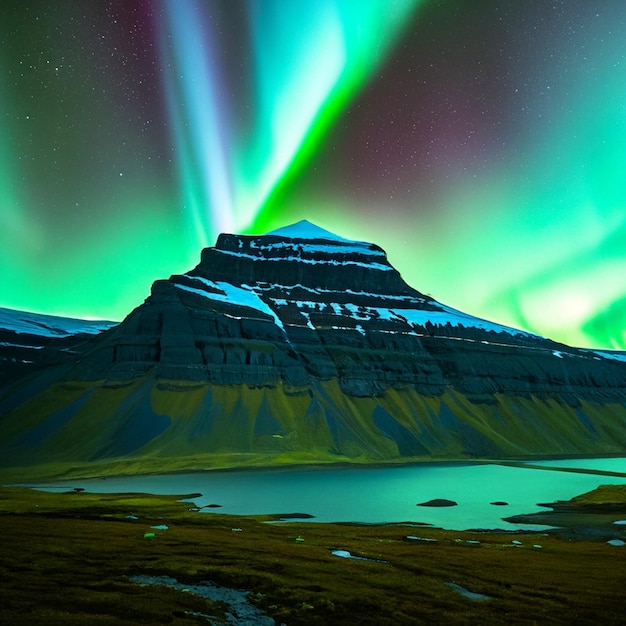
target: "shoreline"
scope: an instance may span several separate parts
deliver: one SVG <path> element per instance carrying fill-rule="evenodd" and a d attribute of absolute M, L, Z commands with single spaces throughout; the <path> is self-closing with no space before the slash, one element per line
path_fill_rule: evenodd
<path fill-rule="evenodd" d="M 523 517 L 539 512 L 544 502 L 560 501 L 594 489 L 605 483 L 626 485 L 626 474 L 610 470 L 614 464 L 621 468 L 623 457 L 606 464 L 610 469 L 595 469 L 592 463 L 603 461 L 598 457 L 585 457 L 588 468 L 553 467 L 515 461 L 434 461 L 388 465 L 306 465 L 263 468 L 249 467 L 242 471 L 233 468 L 217 471 L 189 471 L 21 482 L 7 485 L 57 493 L 73 491 L 106 494 L 126 493 L 173 494 L 205 512 L 259 518 L 275 521 L 294 515 L 293 511 L 305 512 L 310 522 L 376 525 L 411 523 L 449 530 L 512 531 L 544 531 L 559 525 L 537 521 L 538 517 Z M 440 498 L 448 499 L 456 508 L 415 509 L 420 502 Z M 559 471 L 564 476 L 537 473 L 539 470 Z M 511 525 L 511 518 L 518 516 L 522 525 Z M 528 477 L 514 470 L 529 469 Z M 346 472 L 346 468 L 371 472 Z M 385 474 L 381 469 L 397 470 Z M 506 508 L 492 506 L 502 503 Z"/>
<path fill-rule="evenodd" d="M 0 485 L 23 485 L 41 481 L 68 482 L 75 480 L 100 480 L 130 478 L 144 476 L 165 476 L 189 474 L 273 472 L 320 471 L 383 469 L 392 469 L 406 467 L 423 467 L 427 466 L 442 467 L 474 466 L 479 465 L 497 465 L 542 470 L 602 475 L 626 478 L 626 471 L 620 472 L 593 469 L 554 467 L 533 464 L 534 462 L 551 461 L 614 459 L 624 458 L 626 463 L 626 451 L 622 453 L 609 453 L 593 455 L 585 454 L 541 455 L 500 459 L 478 458 L 446 459 L 417 458 L 404 460 L 377 462 L 347 461 L 327 462 L 304 462 L 249 465 L 238 465 L 198 468 L 183 468 L 160 471 L 156 470 L 133 472 L 123 472 L 108 474 L 99 473 L 82 475 L 81 469 L 90 467 L 87 463 L 39 478 L 33 473 L 33 479 L 25 477 L 29 474 L 28 468 L 16 467 L 0 468 Z M 24 479 L 11 480 L 10 475 L 24 473 Z M 73 470 L 77 471 L 75 475 L 63 477 Z M 1 477 L 5 471 L 8 475 L 9 481 Z"/>

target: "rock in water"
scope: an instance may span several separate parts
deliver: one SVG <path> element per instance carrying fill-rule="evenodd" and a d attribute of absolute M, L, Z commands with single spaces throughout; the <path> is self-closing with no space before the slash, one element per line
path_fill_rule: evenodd
<path fill-rule="evenodd" d="M 437 498 L 439 499 L 433 499 L 422 503 L 418 503 L 417 506 L 430 507 L 449 507 L 456 506 L 459 504 L 452 500 L 447 499 L 443 499 Z"/>
<path fill-rule="evenodd" d="M 344 239 L 304 221 L 262 236 L 221 234 L 215 247 L 203 249 L 200 263 L 187 273 L 154 282 L 150 296 L 121 323 L 45 361 L 48 348 L 38 349 L 45 367 L 6 386 L 0 396 L 0 458 L 5 467 L 67 462 L 77 467 L 98 460 L 98 472 L 108 463 L 130 462 L 134 472 L 280 463 L 381 462 L 394 460 L 528 457 L 538 455 L 619 453 L 626 438 L 626 362 L 621 354 L 571 348 L 538 336 L 467 315 L 442 304 L 407 285 L 378 245 Z"/>

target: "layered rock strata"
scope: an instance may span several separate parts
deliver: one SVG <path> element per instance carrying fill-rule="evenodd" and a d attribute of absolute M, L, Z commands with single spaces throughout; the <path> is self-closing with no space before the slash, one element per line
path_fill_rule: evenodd
<path fill-rule="evenodd" d="M 199 265 L 189 272 L 153 283 L 150 297 L 117 326 L 101 334 L 63 362 L 12 385 L 0 397 L 0 436 L 8 432 L 6 459 L 30 458 L 34 449 L 48 462 L 133 458 L 144 468 L 152 457 L 167 459 L 171 467 L 289 462 L 378 461 L 417 458 L 449 458 L 616 453 L 626 447 L 626 364 L 623 355 L 571 348 L 531 334 L 469 316 L 444 305 L 408 286 L 377 245 L 347 240 L 305 222 L 262 236 L 220 235 L 215 247 L 203 250 Z M 66 442 L 77 433 L 92 429 L 89 436 L 69 447 L 76 452 L 68 455 Z"/>

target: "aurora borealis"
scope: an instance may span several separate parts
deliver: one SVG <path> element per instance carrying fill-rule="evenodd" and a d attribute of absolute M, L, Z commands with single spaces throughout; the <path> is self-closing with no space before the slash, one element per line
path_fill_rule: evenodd
<path fill-rule="evenodd" d="M 623 1 L 481 0 L 89 0 L 1 0 L 0 5 L 0 306 L 71 316 L 121 319 L 148 296 L 151 281 L 190 269 L 221 231 L 262 233 L 304 218 L 345 237 L 379 243 L 410 285 L 457 309 L 578 346 L 626 349 L 626 7 Z"/>

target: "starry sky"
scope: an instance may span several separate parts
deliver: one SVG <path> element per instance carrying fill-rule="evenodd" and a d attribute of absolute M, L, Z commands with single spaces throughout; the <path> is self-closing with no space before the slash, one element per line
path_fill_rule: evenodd
<path fill-rule="evenodd" d="M 411 286 L 463 311 L 578 346 L 626 349 L 626 3 L 622 0 L 161 0 L 0 0 L 0 306 L 61 315 L 120 320 L 147 297 L 152 281 L 195 267 L 202 248 L 213 244 L 219 232 L 263 233 L 305 218 L 346 238 L 377 242 Z"/>

